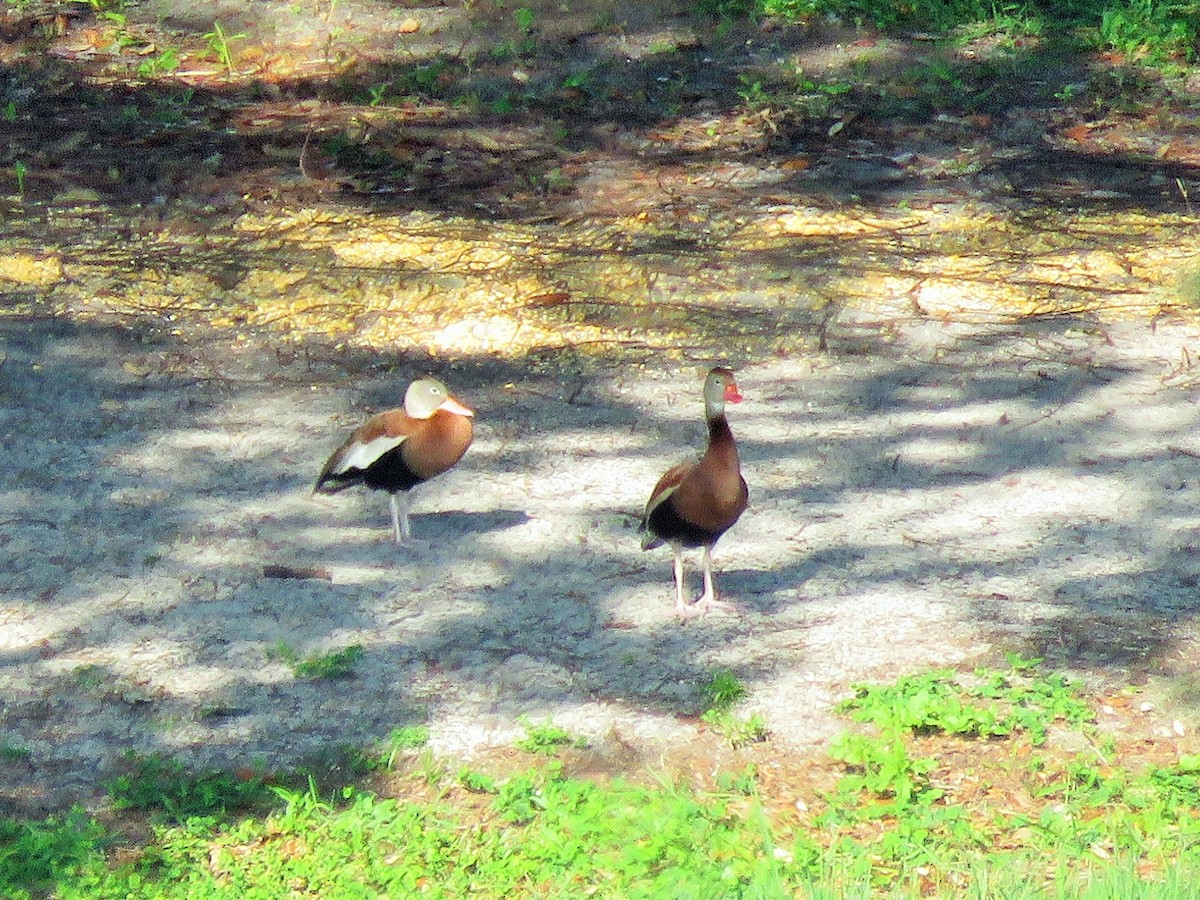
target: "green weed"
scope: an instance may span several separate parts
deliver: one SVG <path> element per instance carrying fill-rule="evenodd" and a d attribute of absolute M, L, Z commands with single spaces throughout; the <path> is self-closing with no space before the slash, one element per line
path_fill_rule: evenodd
<path fill-rule="evenodd" d="M 81 808 L 75 808 L 62 817 L 52 817 L 38 823 L 26 823 L 0 818 L 0 896 L 17 900 L 48 894 L 64 875 L 70 877 L 84 870 L 94 869 L 102 864 L 104 828 L 92 819 Z"/>
<path fill-rule="evenodd" d="M 347 678 L 352 676 L 356 667 L 365 655 L 364 647 L 355 643 L 340 650 L 303 658 L 297 650 L 281 640 L 267 650 L 267 659 L 279 659 L 287 664 L 292 670 L 295 677 L 309 680 Z"/>
<path fill-rule="evenodd" d="M 429 730 L 427 726 L 421 725 L 412 725 L 392 730 L 388 737 L 371 753 L 364 754 L 366 758 L 378 760 L 376 767 L 391 771 L 400 756 L 408 751 L 414 750 L 427 746 L 429 739 Z"/>
<path fill-rule="evenodd" d="M 727 711 L 744 698 L 748 693 L 744 684 L 729 670 L 718 670 L 712 674 L 710 680 L 702 689 L 707 708 L 711 710 Z"/>
<path fill-rule="evenodd" d="M 756 898 L 999 897 L 1038 900 L 1193 897 L 1200 858 L 1200 757 L 1184 756 L 1171 766 L 1118 767 L 1112 742 L 1104 752 L 1028 751 L 1036 727 L 1089 728 L 1077 686 L 1031 661 L 1013 656 L 1005 668 L 958 675 L 939 670 L 860 691 L 849 709 L 882 726 L 878 734 L 847 734 L 834 743 L 829 757 L 842 768 L 831 789 L 815 792 L 777 793 L 777 774 L 754 762 L 714 773 L 715 791 L 697 790 L 693 778 L 661 775 L 647 785 L 569 777 L 556 757 L 504 778 L 463 766 L 449 778 L 446 764 L 424 748 L 410 773 L 438 789 L 433 800 L 384 799 L 350 786 L 331 793 L 310 776 L 306 789 L 265 788 L 260 778 L 250 797 L 240 795 L 242 781 L 215 773 L 195 775 L 161 757 L 131 759 L 131 771 L 114 791 L 114 804 L 171 813 L 136 852 L 106 857 L 106 830 L 82 813 L 44 823 L 0 822 L 0 895 L 25 900 L 33 893 L 73 900 L 202 900 L 254 896 L 419 896 L 475 896 Z M 746 690 L 729 672 L 713 675 L 705 692 L 711 711 L 730 712 Z M 549 724 L 526 728 L 537 747 L 558 748 L 572 737 Z M 276 798 L 274 811 L 232 821 L 221 813 L 255 806 L 262 792 Z M 426 733 L 418 726 L 392 733 L 391 747 L 421 747 Z M 1014 718 L 1019 708 L 1035 711 L 1034 726 Z M 987 752 L 966 758 L 964 747 Z"/>
<path fill-rule="evenodd" d="M 487 774 L 464 768 L 459 772 L 458 781 L 469 791 L 476 793 L 496 794 L 498 790 L 495 779 Z"/>
<path fill-rule="evenodd" d="M 1191 61 L 1197 56 L 1197 39 L 1200 34 L 1200 13 L 1194 3 L 1171 2 L 1171 0 L 1130 0 L 1130 2 L 1111 2 L 1102 9 L 1097 35 L 1102 45 L 1134 57 L 1142 57 L 1152 62 L 1161 62 L 1175 57 Z"/>
<path fill-rule="evenodd" d="M 5 742 L 0 744 L 0 763 L 6 763 L 11 764 L 24 762 L 31 758 L 31 751 L 26 747 L 21 746 Z"/>
<path fill-rule="evenodd" d="M 368 87 L 368 105 L 373 108 L 377 107 L 383 103 L 390 88 L 390 84 L 385 83 L 383 84 L 375 85 Z"/>
<path fill-rule="evenodd" d="M 872 723 L 885 730 L 891 729 L 990 738 L 1006 736 L 1021 731 L 1028 733 L 1034 745 L 1044 743 L 1050 725 L 1059 720 L 1080 725 L 1093 717 L 1092 707 L 1080 696 L 1078 685 L 1058 673 L 1040 674 L 1033 670 L 1039 661 L 1010 656 L 1008 670 L 976 669 L 973 683 L 966 683 L 950 670 L 938 670 L 901 678 L 889 685 L 855 685 L 856 696 L 837 707 L 859 721 Z"/>
<path fill-rule="evenodd" d="M 147 59 L 139 64 L 136 71 L 139 77 L 147 78 L 163 73 L 175 71 L 179 66 L 178 52 L 173 48 L 167 48 L 155 56 Z"/>
<path fill-rule="evenodd" d="M 884 30 L 917 29 L 960 42 L 990 35 L 1029 36 L 1053 32 L 1063 35 L 1080 35 L 1099 49 L 1115 49 L 1132 58 L 1158 64 L 1171 60 L 1193 61 L 1197 55 L 1200 18 L 1194 0 L 1067 0 L 1063 3 L 1028 0 L 915 0 L 897 4 L 887 0 L 697 0 L 698 11 L 724 21 L 767 18 L 799 23 L 820 16 L 830 16 L 855 25 L 870 25 Z"/>
<path fill-rule="evenodd" d="M 701 714 L 701 721 L 714 731 L 724 736 L 734 748 L 766 740 L 768 733 L 765 721 L 760 714 L 754 713 L 747 717 L 740 717 L 732 712 L 732 708 L 747 695 L 746 686 L 729 670 L 719 670 L 713 674 L 702 690 L 708 708 Z"/>
<path fill-rule="evenodd" d="M 530 753 L 545 755 L 553 755 L 563 748 L 573 747 L 582 749 L 588 746 L 587 739 L 572 734 L 548 722 L 538 725 L 532 725 L 524 720 L 526 736 L 516 741 L 515 746 Z"/>
<path fill-rule="evenodd" d="M 712 709 L 702 714 L 701 719 L 709 728 L 725 737 L 734 748 L 767 740 L 769 733 L 765 720 L 759 713 L 753 713 L 747 717 L 740 717 L 729 712 Z"/>
<path fill-rule="evenodd" d="M 216 20 L 211 31 L 207 32 L 204 36 L 210 50 L 215 56 L 221 65 L 225 67 L 229 77 L 233 77 L 235 64 L 232 46 L 233 41 L 246 38 L 245 34 L 228 35 L 220 22 Z"/>
<path fill-rule="evenodd" d="M 158 755 L 144 756 L 130 755 L 126 761 L 129 771 L 108 781 L 105 786 L 115 809 L 149 810 L 162 814 L 167 820 L 178 822 L 196 816 L 221 816 L 231 810 L 246 809 L 261 803 L 271 795 L 264 778 L 257 774 L 238 775 L 220 771 L 193 773 L 177 760 Z"/>
<path fill-rule="evenodd" d="M 715 780 L 719 789 L 730 793 L 751 796 L 757 792 L 758 784 L 758 767 L 752 763 L 748 763 L 742 770 L 735 772 L 721 772 L 717 773 Z"/>
<path fill-rule="evenodd" d="M 309 679 L 325 679 L 344 678 L 352 676 L 357 665 L 364 656 L 363 646 L 354 644 L 340 650 L 298 661 L 293 667 L 297 677 Z"/>
<path fill-rule="evenodd" d="M 26 178 L 28 170 L 26 164 L 22 161 L 18 160 L 13 163 L 13 170 L 16 183 L 18 197 L 23 200 L 25 196 L 26 188 Z"/>

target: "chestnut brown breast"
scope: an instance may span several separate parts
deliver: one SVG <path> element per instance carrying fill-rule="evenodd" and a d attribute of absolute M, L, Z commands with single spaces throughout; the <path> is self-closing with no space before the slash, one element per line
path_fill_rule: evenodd
<path fill-rule="evenodd" d="M 450 469 L 461 459 L 470 445 L 473 435 L 473 426 L 470 418 L 439 409 L 429 420 L 417 420 L 419 425 L 400 446 L 400 452 L 407 466 L 424 481 Z"/>
<path fill-rule="evenodd" d="M 710 421 L 710 442 L 704 456 L 696 462 L 677 465 L 665 473 L 655 487 L 648 502 L 644 522 L 646 529 L 656 540 L 644 543 L 647 548 L 662 542 L 674 542 L 689 547 L 711 545 L 736 522 L 748 505 L 748 488 L 741 474 L 737 450 L 726 419 L 722 416 Z"/>
<path fill-rule="evenodd" d="M 439 409 L 429 419 L 417 419 L 398 408 L 378 414 L 360 426 L 330 458 L 317 481 L 316 491 L 333 493 L 360 482 L 371 488 L 393 492 L 409 490 L 416 485 L 448 470 L 460 460 L 470 445 L 473 433 L 470 418 Z"/>

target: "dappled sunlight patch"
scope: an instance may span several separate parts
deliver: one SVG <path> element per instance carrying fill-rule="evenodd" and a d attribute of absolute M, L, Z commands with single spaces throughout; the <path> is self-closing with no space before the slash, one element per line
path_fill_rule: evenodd
<path fill-rule="evenodd" d="M 860 209 L 828 210 L 816 207 L 786 208 L 771 210 L 769 215 L 737 235 L 742 244 L 749 249 L 755 247 L 759 241 L 782 236 L 836 238 L 869 235 L 875 236 L 928 224 L 934 217 L 930 214 L 919 215 L 908 213 L 886 216 Z M 979 224 L 975 219 L 972 228 Z"/>
<path fill-rule="evenodd" d="M 1117 519 L 1136 514 L 1148 501 L 1138 487 L 1129 484 L 1116 475 L 1082 476 L 1066 470 L 1028 471 L 1002 479 L 998 486 L 990 482 L 971 487 L 962 487 L 951 499 L 959 502 L 946 504 L 947 511 L 934 513 L 922 523 L 932 531 L 955 531 L 943 517 L 971 516 L 1003 526 L 1006 532 L 1019 532 L 1022 526 L 1032 534 L 1044 523 L 1050 525 L 1093 519 Z M 971 533 L 963 522 L 964 529 L 959 534 Z"/>
<path fill-rule="evenodd" d="M 43 647 L 49 647 L 52 640 L 63 633 L 87 621 L 89 616 L 85 614 L 48 617 L 31 602 L 17 600 L 5 602 L 0 608 L 0 652 L 14 655 L 31 652 Z"/>
<path fill-rule="evenodd" d="M 0 253 L 0 280 L 28 286 L 48 286 L 61 281 L 64 275 L 61 257 L 56 254 L 39 254 L 23 252 Z"/>
<path fill-rule="evenodd" d="M 908 464 L 936 467 L 947 466 L 959 466 L 970 463 L 982 454 L 983 448 L 965 438 L 958 440 L 925 436 L 916 436 L 897 445 L 897 451 Z"/>
<path fill-rule="evenodd" d="M 798 354 L 833 339 L 886 343 L 907 336 L 917 351 L 940 355 L 955 346 L 954 336 L 908 333 L 922 324 L 1010 324 L 1075 315 L 1111 320 L 1188 311 L 1177 273 L 1196 262 L 1195 252 L 1180 236 L 1187 222 L 1169 217 L 1132 217 L 1131 228 L 1114 232 L 1110 216 L 1061 214 L 1036 222 L 973 206 L 946 204 L 917 209 L 771 207 L 750 221 L 730 221 L 654 206 L 605 219 L 583 217 L 569 229 L 543 223 L 501 222 L 419 212 L 384 216 L 347 210 L 297 209 L 243 214 L 233 222 L 240 260 L 222 262 L 224 236 L 190 244 L 188 235 L 163 233 L 104 249 L 104 256 L 63 255 L 66 278 L 45 300 L 18 300 L 7 313 L 29 313 L 45 301 L 58 313 L 86 320 L 110 317 L 152 320 L 178 336 L 214 326 L 239 343 L 254 334 L 279 335 L 296 344 L 317 336 L 373 351 L 405 346 L 438 355 L 479 354 L 516 359 L 546 349 L 574 349 L 587 356 L 737 351 L 747 355 Z M 144 377 L 183 376 L 191 363 L 185 356 L 152 351 L 129 363 Z"/>

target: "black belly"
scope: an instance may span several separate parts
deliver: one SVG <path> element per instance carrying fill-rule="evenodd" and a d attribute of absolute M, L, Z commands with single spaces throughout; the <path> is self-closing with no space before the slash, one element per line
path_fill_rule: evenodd
<path fill-rule="evenodd" d="M 318 489 L 326 493 L 333 493 L 357 484 L 363 484 L 369 488 L 383 490 L 393 493 L 407 491 L 426 480 L 414 472 L 404 461 L 397 447 L 380 456 L 366 469 L 352 468 L 344 472 L 323 476 Z"/>
<path fill-rule="evenodd" d="M 647 530 L 667 543 L 677 543 L 685 547 L 692 548 L 714 544 L 727 528 L 715 531 L 695 525 L 679 516 L 668 498 L 652 510 L 646 522 Z"/>
<path fill-rule="evenodd" d="M 414 472 L 403 460 L 399 446 L 385 453 L 366 469 L 362 471 L 362 481 L 367 487 L 384 490 L 393 493 L 409 490 L 425 480 Z"/>

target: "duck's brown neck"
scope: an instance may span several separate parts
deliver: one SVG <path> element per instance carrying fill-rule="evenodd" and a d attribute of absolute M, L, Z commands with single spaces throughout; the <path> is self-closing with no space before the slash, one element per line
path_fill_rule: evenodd
<path fill-rule="evenodd" d="M 736 445 L 732 433 L 724 413 L 708 418 L 709 440 L 709 446 L 711 451 L 719 453 L 731 453 L 736 460 L 737 454 Z"/>

